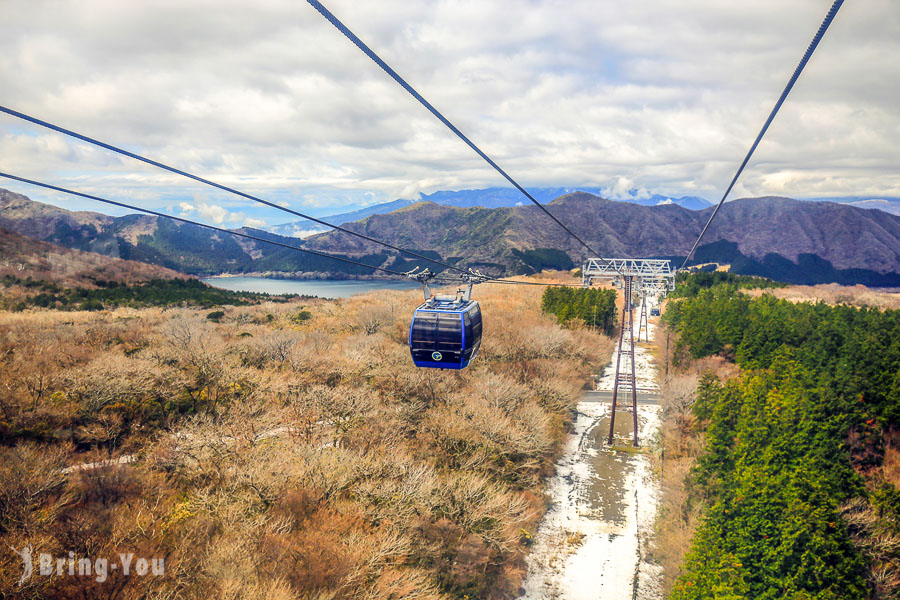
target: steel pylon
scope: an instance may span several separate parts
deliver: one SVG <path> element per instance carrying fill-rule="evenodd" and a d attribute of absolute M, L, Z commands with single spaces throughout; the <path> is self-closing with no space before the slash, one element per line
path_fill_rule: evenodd
<path fill-rule="evenodd" d="M 652 259 L 588 258 L 582 266 L 582 285 L 589 288 L 595 280 L 612 280 L 614 286 L 624 289 L 625 302 L 622 314 L 622 321 L 616 355 L 616 367 L 608 442 L 612 445 L 619 389 L 631 390 L 634 433 L 634 446 L 639 446 L 637 408 L 637 396 L 634 352 L 634 294 L 639 293 L 641 300 L 641 310 L 637 336 L 639 341 L 642 328 L 649 343 L 649 334 L 647 297 L 661 299 L 675 287 L 675 274 L 668 259 Z"/>
<path fill-rule="evenodd" d="M 632 398 L 633 432 L 634 447 L 639 447 L 637 407 L 637 395 L 635 365 L 633 307 L 633 297 L 632 293 L 633 275 L 623 275 L 623 281 L 625 302 L 622 312 L 622 319 L 618 344 L 617 348 L 616 369 L 614 381 L 608 445 L 612 445 L 613 440 L 619 388 L 626 390 L 630 387 Z M 627 364 L 623 368 L 622 361 L 623 355 Z M 624 340 L 627 336 L 627 346 Z"/>

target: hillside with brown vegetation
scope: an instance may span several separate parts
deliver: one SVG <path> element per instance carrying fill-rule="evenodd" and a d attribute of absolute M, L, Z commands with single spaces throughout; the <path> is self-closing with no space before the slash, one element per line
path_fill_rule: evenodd
<path fill-rule="evenodd" d="M 225 234 L 194 225 L 145 214 L 133 214 L 117 217 L 86 211 L 71 211 L 51 205 L 34 201 L 23 195 L 0 188 L 0 227 L 50 243 L 109 256 L 162 266 L 192 275 L 227 273 L 254 273 L 275 272 L 312 276 L 328 276 L 344 278 L 371 277 L 373 270 L 278 246 Z M 244 233 L 290 246 L 301 246 L 303 241 L 243 227 Z M 376 254 L 357 258 L 365 264 L 382 265 L 389 257 L 379 250 Z"/>
<path fill-rule="evenodd" d="M 193 309 L 120 309 L 95 313 L 36 310 L 0 313 L 0 544 L 63 556 L 117 556 L 118 552 L 165 559 L 165 577 L 125 577 L 113 572 L 104 584 L 88 578 L 34 576 L 18 588 L 21 561 L 12 552 L 0 553 L 0 594 L 17 593 L 31 598 L 140 597 L 307 599 L 382 598 L 515 598 L 524 573 L 523 557 L 544 507 L 542 491 L 583 384 L 610 353 L 610 339 L 575 326 L 565 330 L 540 312 L 541 287 L 482 285 L 478 290 L 486 324 L 481 354 L 465 372 L 445 372 L 413 368 L 406 342 L 412 308 L 421 300 L 420 292 L 374 293 L 341 301 L 321 300 L 227 308 L 217 323 Z M 66 467 L 134 454 L 132 464 L 64 471 Z"/>
<path fill-rule="evenodd" d="M 797 270 L 819 270 L 823 281 L 838 281 L 825 265 L 838 270 L 858 269 L 883 274 L 900 274 L 900 216 L 828 202 L 817 203 L 774 197 L 736 199 L 724 204 L 696 258 L 701 262 L 731 262 L 743 272 L 774 277 L 781 273 L 787 282 L 798 276 Z M 584 257 L 584 248 L 561 228 L 555 226 L 533 206 L 491 209 L 453 207 L 424 202 L 386 214 L 371 216 L 346 228 L 401 246 L 441 252 L 443 256 L 461 256 L 468 262 L 503 264 L 509 267 L 518 264 L 512 250 L 551 248 L 565 251 L 576 264 Z M 564 195 L 546 206 L 552 214 L 570 226 L 603 256 L 685 256 L 714 209 L 691 211 L 676 205 L 648 206 L 612 201 L 582 192 Z M 333 231 L 309 238 L 310 247 L 329 252 L 373 252 L 375 246 Z M 861 274 L 844 274 L 851 278 Z"/>
<path fill-rule="evenodd" d="M 115 218 L 104 214 L 88 211 L 71 211 L 48 204 L 32 201 L 28 197 L 0 188 L 0 225 L 33 238 L 51 241 L 55 238 L 77 238 L 86 239 L 114 222 Z M 62 236 L 59 232 L 66 232 Z"/>
<path fill-rule="evenodd" d="M 176 271 L 150 264 L 133 261 L 128 261 L 99 254 L 72 249 L 41 241 L 0 227 L 0 278 L 7 275 L 20 279 L 31 278 L 35 280 L 51 282 L 64 286 L 90 287 L 96 281 L 111 281 L 119 283 L 132 283 L 154 279 L 182 278 L 187 277 Z"/>

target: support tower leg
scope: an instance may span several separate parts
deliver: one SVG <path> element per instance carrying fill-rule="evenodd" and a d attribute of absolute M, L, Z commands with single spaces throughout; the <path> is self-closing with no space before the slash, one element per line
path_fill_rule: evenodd
<path fill-rule="evenodd" d="M 632 334 L 630 337 L 630 343 L 631 380 L 632 402 L 633 428 L 633 444 L 635 448 L 639 447 L 638 430 L 637 398 L 636 391 L 635 353 L 633 329 L 632 315 L 629 319 L 632 329 Z M 640 337 L 640 325 L 638 331 L 638 337 Z"/>
<path fill-rule="evenodd" d="M 630 385 L 632 393 L 632 404 L 634 435 L 634 447 L 639 446 L 638 435 L 637 406 L 634 347 L 634 331 L 632 297 L 632 276 L 624 276 L 624 296 L 625 302 L 623 307 L 619 341 L 617 347 L 616 364 L 608 441 L 609 445 L 613 443 L 619 386 L 620 382 L 621 360 L 623 354 L 627 353 L 630 359 L 630 374 L 624 374 L 624 383 Z M 626 334 L 628 338 L 628 347 L 623 352 L 623 346 Z"/>
<path fill-rule="evenodd" d="M 645 338 L 648 343 L 649 341 L 648 312 L 646 301 L 646 296 L 642 295 L 641 298 L 641 309 L 639 317 L 638 334 L 638 342 L 641 342 L 641 331 L 645 331 Z"/>

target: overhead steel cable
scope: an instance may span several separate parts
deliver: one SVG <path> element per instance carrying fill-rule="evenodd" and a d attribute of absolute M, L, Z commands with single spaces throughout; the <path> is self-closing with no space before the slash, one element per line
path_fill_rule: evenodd
<path fill-rule="evenodd" d="M 844 0 L 834 0 L 832 5 L 783 91 L 729 185 L 684 261 L 679 270 L 684 269 L 698 247 L 703 238 L 750 159 L 799 77 L 836 15 Z"/>
<path fill-rule="evenodd" d="M 307 0 L 317 11 L 411 95 L 501 175 L 527 198 L 590 252 L 594 256 L 600 255 L 555 216 L 551 213 L 504 170 L 454 125 L 372 50 L 318 0 Z"/>
<path fill-rule="evenodd" d="M 199 182 L 248 199 L 317 223 L 347 234 L 351 235 L 396 251 L 443 267 L 461 273 L 468 274 L 469 270 L 421 254 L 413 251 L 401 248 L 340 226 L 330 224 L 324 221 L 276 204 L 224 185 L 206 179 L 190 173 L 95 139 L 43 120 L 0 105 L 0 111 L 13 116 L 80 140 L 188 178 Z M 496 282 L 505 282 L 501 279 L 490 279 Z M 324 253 L 318 253 L 324 256 L 332 256 Z M 310 250 L 302 250 L 311 253 L 316 253 Z M 134 206 L 134 210 L 143 210 Z M 186 222 L 191 221 L 180 219 Z"/>
<path fill-rule="evenodd" d="M 113 200 L 10 174 L 0 171 L 0 177 L 74 196 L 83 198 L 187 224 L 288 249 L 294 250 L 345 263 L 383 272 L 400 277 L 407 278 L 407 273 L 383 267 L 370 265 L 347 258 L 296 246 L 233 230 L 226 229 L 175 216 Z M 536 282 L 523 282 L 500 279 L 487 279 L 488 283 L 525 285 L 564 286 L 569 284 L 547 284 Z M 438 283 L 458 283 L 457 280 L 437 277 L 433 280 Z"/>
<path fill-rule="evenodd" d="M 358 261 L 292 245 L 233 230 L 226 229 L 163 213 L 73 190 L 9 174 L 1 171 L 0 176 L 13 180 L 43 188 L 116 206 L 184 223 L 201 227 L 215 231 L 303 252 L 310 254 L 392 274 L 405 277 L 405 273 L 377 266 L 369 265 Z"/>
<path fill-rule="evenodd" d="M 4 106 L 0 105 L 0 111 L 10 115 L 68 136 L 114 152 L 204 184 L 279 210 L 314 222 L 333 229 L 385 247 L 418 259 L 427 261 L 465 274 L 467 270 L 439 260 L 428 257 L 413 251 L 401 248 L 340 226 L 331 224 L 319 219 L 279 205 L 219 183 L 204 178 L 118 147 L 98 140 Z"/>

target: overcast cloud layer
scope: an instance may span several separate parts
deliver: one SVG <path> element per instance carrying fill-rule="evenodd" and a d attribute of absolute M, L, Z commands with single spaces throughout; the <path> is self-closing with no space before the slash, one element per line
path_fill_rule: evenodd
<path fill-rule="evenodd" d="M 469 189 L 502 185 L 504 181 L 302 0 L 188 2 L 184 0 L 154 2 L 3 0 L 0 24 L 0 103 L 247 191 L 319 215 L 442 189 Z M 606 186 L 612 197 L 633 188 L 718 199 L 830 6 L 831 0 L 758 0 L 748 3 L 708 0 L 425 2 L 327 0 L 330 9 L 511 174 L 526 186 Z M 768 194 L 807 197 L 858 195 L 900 196 L 900 35 L 900 7 L 895 0 L 854 0 L 845 4 L 732 196 Z M 0 114 L 0 170 L 229 226 L 287 221 L 288 217 Z M 0 180 L 0 185 L 70 208 L 99 207 Z"/>

